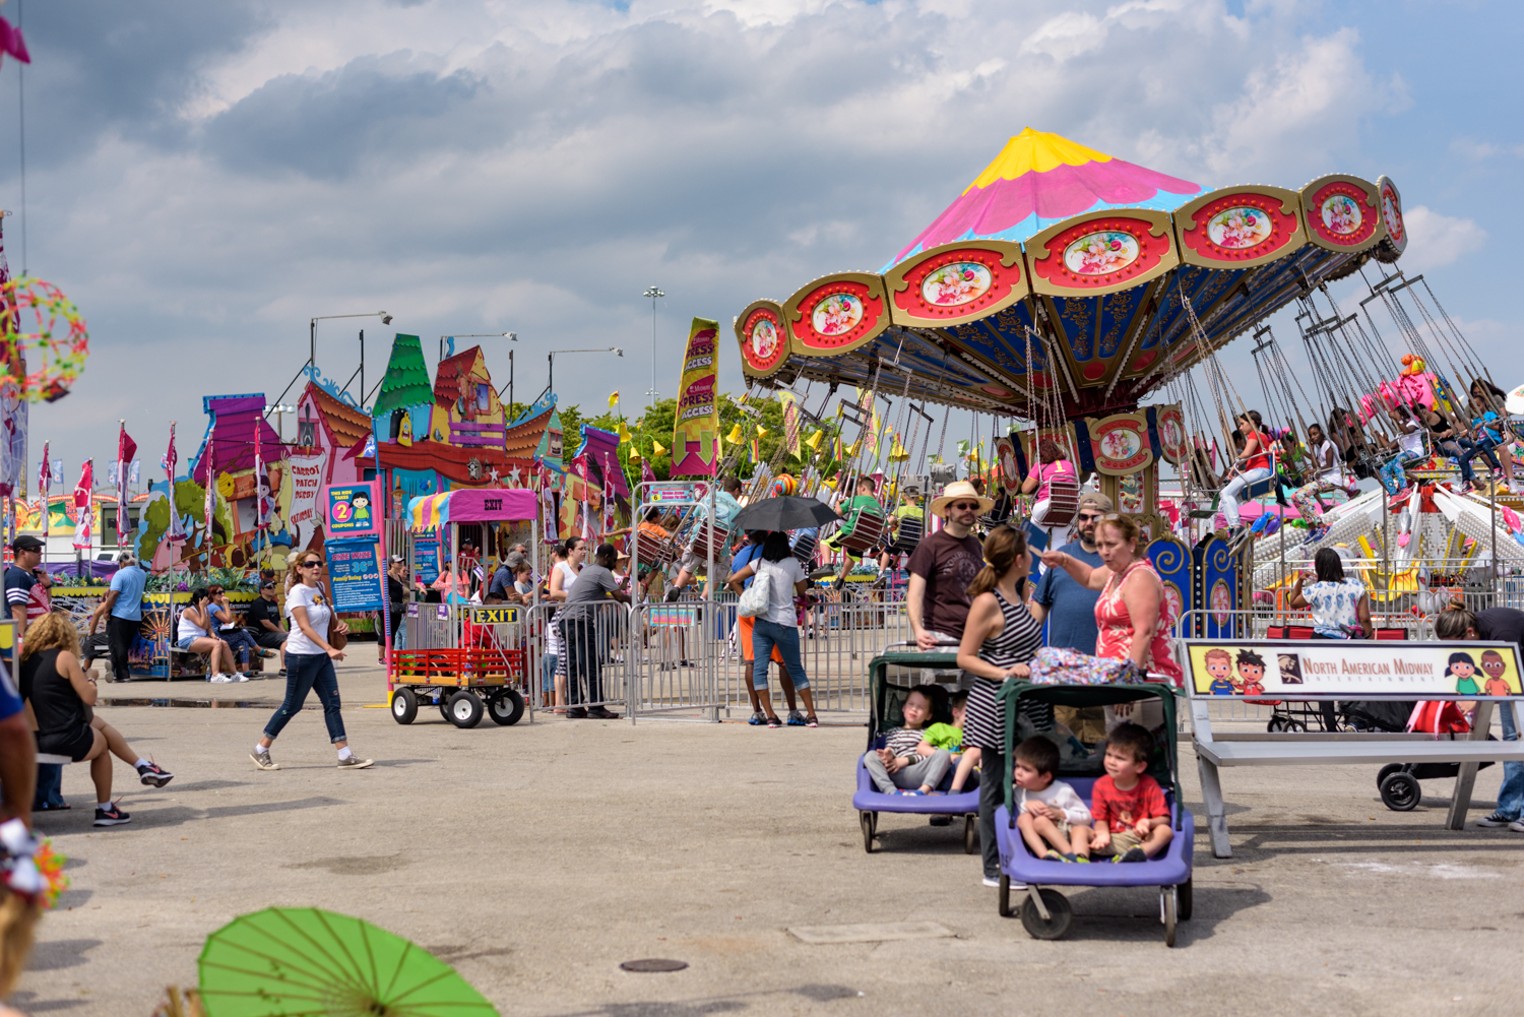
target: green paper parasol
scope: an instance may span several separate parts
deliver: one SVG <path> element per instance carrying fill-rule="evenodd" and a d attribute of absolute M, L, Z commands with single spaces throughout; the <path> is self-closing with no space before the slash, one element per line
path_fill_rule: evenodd
<path fill-rule="evenodd" d="M 313 908 L 272 908 L 237 918 L 208 938 L 199 959 L 200 991 L 208 1017 L 499 1017 L 497 1010 L 451 968 L 417 945 L 357 918 Z"/>

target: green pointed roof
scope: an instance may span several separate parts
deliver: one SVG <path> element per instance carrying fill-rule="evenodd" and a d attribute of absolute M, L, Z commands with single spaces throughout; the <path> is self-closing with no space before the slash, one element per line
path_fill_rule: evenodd
<path fill-rule="evenodd" d="M 433 403 L 434 393 L 418 336 L 398 333 L 395 337 L 389 361 L 371 415 L 378 417 L 398 409 Z"/>

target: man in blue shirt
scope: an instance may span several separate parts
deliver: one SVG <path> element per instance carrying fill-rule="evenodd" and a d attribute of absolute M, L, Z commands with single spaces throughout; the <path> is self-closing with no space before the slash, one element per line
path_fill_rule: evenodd
<path fill-rule="evenodd" d="M 1034 593 L 1032 614 L 1039 623 L 1048 622 L 1047 646 L 1073 649 L 1094 655 L 1098 633 L 1094 612 L 1099 593 L 1080 585 L 1062 569 L 1047 569 L 1038 582 Z M 1094 567 L 1103 565 L 1094 540 L 1098 521 L 1113 509 L 1110 499 L 1098 492 L 1086 492 L 1080 498 L 1075 520 L 1079 539 L 1062 546 L 1060 550 Z"/>
<path fill-rule="evenodd" d="M 113 681 L 125 682 L 130 680 L 129 655 L 142 626 L 142 603 L 148 574 L 137 562 L 130 551 L 122 551 L 117 556 L 119 568 L 113 577 L 107 595 L 92 613 L 90 621 L 90 630 L 93 635 L 103 615 L 107 617 L 107 632 Z"/>

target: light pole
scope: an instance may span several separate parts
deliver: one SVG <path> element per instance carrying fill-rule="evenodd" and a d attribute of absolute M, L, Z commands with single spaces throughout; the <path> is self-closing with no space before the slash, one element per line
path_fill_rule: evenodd
<path fill-rule="evenodd" d="M 505 338 L 511 343 L 516 343 L 518 338 L 516 332 L 508 331 L 494 333 L 476 333 L 443 335 L 439 336 L 439 361 L 442 362 L 445 358 L 444 354 L 446 341 L 462 338 Z M 510 346 L 509 353 L 510 376 L 508 386 L 498 392 L 500 400 L 503 391 L 507 391 L 509 395 L 508 407 L 512 405 L 514 358 L 514 351 Z"/>
<path fill-rule="evenodd" d="M 547 385 L 542 395 L 548 394 L 553 391 L 553 381 L 554 359 L 557 354 L 583 354 L 612 353 L 622 358 L 624 354 L 622 348 L 616 347 L 606 348 L 587 348 L 563 349 L 548 351 L 548 376 Z"/>
<path fill-rule="evenodd" d="M 644 290 L 643 297 L 651 299 L 652 313 L 652 340 L 651 363 L 651 386 L 647 393 L 648 401 L 654 402 L 658 395 L 655 384 L 656 370 L 656 320 L 657 300 L 664 297 L 665 293 L 657 285 L 653 285 Z"/>
<path fill-rule="evenodd" d="M 283 400 L 305 371 L 310 369 L 315 371 L 315 330 L 317 321 L 345 318 L 370 317 L 380 317 L 382 324 L 390 324 L 394 318 L 386 311 L 347 314 L 315 316 L 309 320 L 309 360 L 286 387 L 276 401 L 277 405 Z M 361 363 L 363 369 L 363 333 L 361 339 Z"/>
<path fill-rule="evenodd" d="M 275 414 L 277 418 L 276 430 L 281 442 L 285 444 L 285 439 L 283 427 L 284 417 L 286 413 L 293 413 L 297 412 L 297 406 L 278 403 L 265 406 L 265 415 L 267 419 L 270 414 Z"/>

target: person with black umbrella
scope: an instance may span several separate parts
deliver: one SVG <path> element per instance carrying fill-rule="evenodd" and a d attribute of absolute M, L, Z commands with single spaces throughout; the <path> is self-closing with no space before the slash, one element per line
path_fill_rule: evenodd
<path fill-rule="evenodd" d="M 769 597 L 766 611 L 756 617 L 752 638 L 753 656 L 753 686 L 760 709 L 766 714 L 768 727 L 781 727 L 771 704 L 768 681 L 769 664 L 774 645 L 780 650 L 785 666 L 806 709 L 805 725 L 812 728 L 818 726 L 812 694 L 802 660 L 799 627 L 809 580 L 792 553 L 786 533 L 775 531 L 767 534 L 758 557 L 728 578 L 729 587 L 739 594 L 746 579 L 755 576 L 768 582 Z"/>

